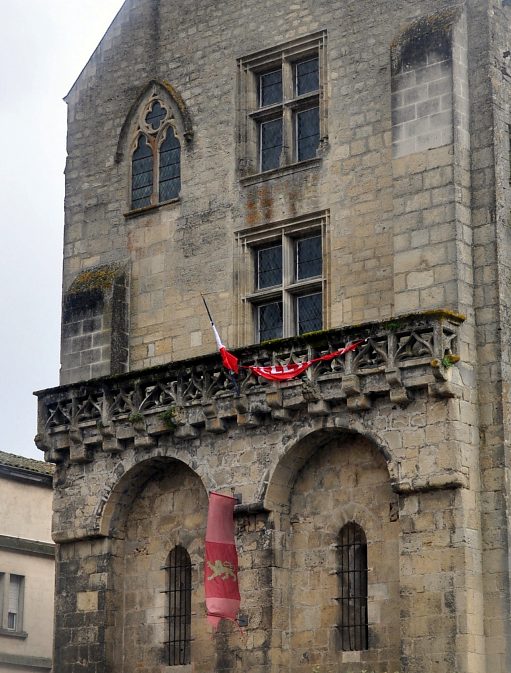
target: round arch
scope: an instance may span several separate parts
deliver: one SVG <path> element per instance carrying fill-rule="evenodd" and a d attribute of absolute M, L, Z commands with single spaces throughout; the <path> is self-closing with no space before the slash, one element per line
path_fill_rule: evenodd
<path fill-rule="evenodd" d="M 184 461 L 174 457 L 162 456 L 153 456 L 134 464 L 119 478 L 111 489 L 107 496 L 103 496 L 104 505 L 99 515 L 98 530 L 100 536 L 120 538 L 124 538 L 123 525 L 125 516 L 134 500 L 152 478 L 163 470 L 168 470 L 170 466 L 174 465 L 176 470 L 185 468 L 192 473 L 202 485 L 207 493 L 207 488 L 202 477 L 189 465 Z"/>
<path fill-rule="evenodd" d="M 398 472 L 397 463 L 393 458 L 386 444 L 379 438 L 361 427 L 337 425 L 334 421 L 318 421 L 318 427 L 312 429 L 308 428 L 296 438 L 296 436 L 285 445 L 282 452 L 269 472 L 268 477 L 263 486 L 264 491 L 260 498 L 264 503 L 266 509 L 272 511 L 283 511 L 287 506 L 289 495 L 298 473 L 306 463 L 318 449 L 336 439 L 343 443 L 355 438 L 362 438 L 379 451 L 385 460 L 389 474 L 391 485 L 398 482 Z"/>

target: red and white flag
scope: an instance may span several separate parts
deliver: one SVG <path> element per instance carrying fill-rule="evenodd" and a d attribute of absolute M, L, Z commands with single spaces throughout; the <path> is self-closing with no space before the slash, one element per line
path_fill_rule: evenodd
<path fill-rule="evenodd" d="M 320 361 L 328 361 L 341 356 L 348 352 L 353 350 L 363 343 L 363 340 L 352 343 L 343 348 L 336 351 L 311 360 L 300 363 L 293 363 L 285 365 L 275 365 L 263 367 L 251 366 L 245 367 L 252 371 L 255 375 L 274 381 L 281 381 L 293 379 L 301 374 L 305 371 L 313 364 Z"/>
<path fill-rule="evenodd" d="M 283 381 L 295 378 L 303 373 L 313 364 L 320 361 L 328 361 L 342 356 L 346 353 L 355 349 L 367 340 L 359 340 L 348 345 L 343 348 L 331 353 L 300 363 L 291 363 L 286 365 L 256 366 L 250 366 L 240 365 L 237 357 L 226 349 L 219 335 L 206 302 L 203 295 L 203 301 L 207 311 L 214 334 L 217 347 L 221 356 L 224 367 L 231 372 L 238 374 L 240 368 L 248 369 L 257 376 L 274 381 Z"/>
<path fill-rule="evenodd" d="M 207 618 L 215 630 L 222 618 L 235 622 L 240 606 L 240 595 L 238 583 L 238 561 L 234 538 L 234 507 L 236 500 L 232 497 L 223 495 L 212 491 L 209 496 L 209 505 L 205 545 L 204 582 L 205 588 Z"/>
<path fill-rule="evenodd" d="M 212 328 L 215 336 L 215 340 L 222 359 L 222 362 L 225 368 L 237 374 L 238 374 L 239 370 L 239 365 L 237 357 L 235 356 L 226 349 L 221 340 L 215 325 L 211 319 Z"/>

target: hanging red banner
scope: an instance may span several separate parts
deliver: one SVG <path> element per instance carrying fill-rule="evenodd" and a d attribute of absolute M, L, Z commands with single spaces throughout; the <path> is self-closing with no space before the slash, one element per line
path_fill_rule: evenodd
<path fill-rule="evenodd" d="M 234 538 L 234 506 L 236 501 L 233 497 L 211 492 L 209 498 L 209 505 L 205 545 L 204 582 L 205 588 L 207 618 L 215 630 L 221 619 L 235 621 L 240 607 L 240 596 L 238 582 L 238 561 Z"/>

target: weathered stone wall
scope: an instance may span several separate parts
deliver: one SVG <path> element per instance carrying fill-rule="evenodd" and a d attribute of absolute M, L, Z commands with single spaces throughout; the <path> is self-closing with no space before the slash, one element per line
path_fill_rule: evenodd
<path fill-rule="evenodd" d="M 381 320 L 388 336 L 373 338 L 359 370 L 340 364 L 316 378 L 270 390 L 254 382 L 237 397 L 203 357 L 203 374 L 189 361 L 168 385 L 161 370 L 124 378 L 104 380 L 102 398 L 96 384 L 71 386 L 42 395 L 39 442 L 58 465 L 53 530 L 59 545 L 55 673 L 94 673 L 121 669 L 120 642 L 126 670 L 163 670 L 161 562 L 179 536 L 195 561 L 194 578 L 199 581 L 207 489 L 241 493 L 243 501 L 236 515 L 245 637 L 226 625 L 210 640 L 204 623 L 201 588 L 195 594 L 193 659 L 196 673 L 311 673 L 317 665 L 322 673 L 395 673 L 509 673 L 510 662 L 508 486 L 509 334 L 509 9 L 498 0 L 366 2 L 262 0 L 258 3 L 129 0 L 70 92 L 64 263 L 64 296 L 85 271 L 113 266 L 128 270 L 111 317 L 98 310 L 98 351 L 84 332 L 86 315 L 63 326 L 62 383 L 209 354 L 215 347 L 199 293 L 205 292 L 224 340 L 244 348 L 254 341 L 253 318 L 243 282 L 243 237 L 273 225 L 320 217 L 325 246 L 324 327 L 353 326 Z M 262 175 L 247 175 L 238 147 L 246 101 L 238 99 L 237 59 L 326 29 L 323 139 L 317 159 Z M 130 118 L 151 82 L 167 82 L 178 92 L 182 155 L 180 200 L 129 214 Z M 347 654 L 337 650 L 336 620 L 334 560 L 328 546 L 350 517 L 367 530 L 370 562 L 370 650 Z M 456 352 L 439 336 L 450 314 L 443 313 L 432 330 L 404 329 L 401 315 L 441 308 L 456 312 Z M 108 359 L 115 334 L 122 335 L 124 360 Z M 176 413 L 168 427 L 156 415 L 170 403 Z M 420 26 L 414 50 L 406 40 Z M 414 120 L 401 116 L 412 105 Z M 413 73 L 415 87 L 403 86 Z"/>
<path fill-rule="evenodd" d="M 416 17 L 432 14 L 446 4 L 431 2 L 368 4 L 366 9 L 358 3 L 301 2 L 292 10 L 301 28 L 288 21 L 288 5 L 269 3 L 258 11 L 271 18 L 271 30 L 251 19 L 252 8 L 223 4 L 221 10 L 205 2 L 198 11 L 188 12 L 186 3 L 174 5 L 148 0 L 128 3 L 67 98 L 69 106 L 69 143 L 64 287 L 68 288 L 78 273 L 94 265 L 129 260 L 132 277 L 131 297 L 130 368 L 140 368 L 211 351 L 214 346 L 199 292 L 206 292 L 221 333 L 231 345 L 254 342 L 251 312 L 241 301 L 233 256 L 234 232 L 321 211 L 329 211 L 329 280 L 325 327 L 390 317 L 395 313 L 425 307 L 461 308 L 456 284 L 457 246 L 462 240 L 454 225 L 451 144 L 435 153 L 424 151 L 411 155 L 412 166 L 391 165 L 391 45 Z M 327 140 L 321 147 L 321 160 L 291 172 L 287 169 L 259 178 L 242 178 L 236 163 L 236 130 L 239 118 L 236 79 L 236 58 L 321 29 L 328 25 L 326 90 Z M 182 189 L 180 201 L 127 218 L 123 215 L 129 210 L 129 138 L 120 138 L 123 151 L 119 156 L 119 137 L 129 112 L 151 80 L 168 80 L 184 99 L 193 127 L 193 138 L 182 142 Z M 394 247 L 402 219 L 413 220 L 419 229 L 413 245 L 432 247 L 427 254 L 435 271 L 420 268 L 402 289 L 401 269 L 394 261 L 403 249 Z M 134 69 L 129 55 L 133 44 L 145 56 Z M 406 251 L 413 269 L 424 265 Z"/>

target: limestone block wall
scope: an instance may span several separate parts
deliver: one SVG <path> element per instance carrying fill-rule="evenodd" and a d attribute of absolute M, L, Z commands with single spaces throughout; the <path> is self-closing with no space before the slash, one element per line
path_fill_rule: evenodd
<path fill-rule="evenodd" d="M 466 181 L 454 171 L 461 146 L 457 133 L 463 108 L 456 94 L 463 89 L 463 12 L 445 11 L 445 3 L 425 1 L 402 5 L 308 3 L 304 0 L 293 10 L 299 19 L 299 30 L 289 21 L 287 4 L 269 2 L 259 10 L 272 19 L 267 28 L 253 20 L 252 7 L 215 6 L 205 2 L 197 14 L 150 0 L 129 1 L 68 96 L 69 118 L 64 277 L 66 289 L 83 270 L 127 259 L 131 274 L 130 301 L 129 368 L 136 369 L 209 352 L 214 346 L 199 294 L 206 291 L 224 340 L 235 346 L 255 341 L 252 310 L 237 276 L 237 234 L 319 212 L 329 212 L 329 233 L 324 242 L 329 280 L 325 287 L 324 328 L 390 317 L 396 313 L 428 307 L 447 307 L 460 311 L 469 301 L 465 291 L 465 224 L 457 205 Z M 236 79 L 238 59 L 325 30 L 322 140 L 317 158 L 294 168 L 285 167 L 266 175 L 246 175 L 238 165 L 240 117 L 247 114 L 247 102 L 241 98 Z M 169 82 L 184 104 L 191 129 L 182 130 L 181 193 L 178 201 L 134 214 L 129 213 L 130 156 L 129 113 L 152 81 Z M 431 130 L 437 140 L 392 157 L 392 99 L 402 113 L 405 95 L 391 86 L 404 76 L 422 80 L 406 94 L 426 98 L 409 104 L 421 115 L 431 106 L 431 114 L 393 126 L 395 134 L 408 132 L 424 123 L 441 125 Z M 419 61 L 407 61 L 407 73 L 392 75 L 392 46 L 420 17 L 433 17 Z M 427 50 L 427 39 L 434 41 L 439 20 L 446 35 L 440 49 Z M 132 47 L 145 56 L 134 70 L 128 54 Z M 77 368 L 75 360 L 63 359 L 63 382 L 68 367 Z M 417 247 L 422 247 L 425 257 L 417 260 Z M 72 376 L 87 377 L 85 369 Z M 413 234 L 413 243 L 402 241 Z"/>
<path fill-rule="evenodd" d="M 126 370 L 128 363 L 129 333 L 129 271 L 118 265 L 106 265 L 85 271 L 77 276 L 64 296 L 62 320 L 62 353 L 61 384 L 69 383 L 110 374 L 115 374 Z"/>
<path fill-rule="evenodd" d="M 69 118 L 64 265 L 63 384 L 211 353 L 215 346 L 199 293 L 206 292 L 221 334 L 229 345 L 245 346 L 255 340 L 253 314 L 242 276 L 250 235 L 319 216 L 325 233 L 324 328 L 378 320 L 397 328 L 393 316 L 441 307 L 466 314 L 459 336 L 460 365 L 451 372 L 457 392 L 447 386 L 423 383 L 387 399 L 381 388 L 352 396 L 346 405 L 348 382 L 326 402 L 293 403 L 301 394 L 288 387 L 259 402 L 258 412 L 229 408 L 228 394 L 193 408 L 206 419 L 178 434 L 163 429 L 152 435 L 100 425 L 101 443 L 94 438 L 94 420 L 51 454 L 59 462 L 53 529 L 59 545 L 56 670 L 62 673 L 98 673 L 108 665 L 121 666 L 112 644 L 127 639 L 143 649 L 143 658 L 129 657 L 125 665 L 162 670 L 161 595 L 146 591 L 145 571 L 161 586 L 159 565 L 171 542 L 183 533 L 198 564 L 207 489 L 236 490 L 244 497 L 236 519 L 246 641 L 226 625 L 210 642 L 200 618 L 201 592 L 196 597 L 197 671 L 280 673 L 322 666 L 330 673 L 355 673 L 372 668 L 379 673 L 509 673 L 510 661 L 508 488 L 509 344 L 509 7 L 496 0 L 385 2 L 351 0 L 341 3 L 273 0 L 251 3 L 129 0 L 68 96 Z M 248 56 L 325 31 L 322 137 L 318 156 L 298 166 L 287 166 L 264 175 L 247 174 L 238 149 L 248 102 L 239 98 L 238 62 Z M 180 126 L 182 190 L 178 201 L 130 213 L 129 113 L 153 81 L 169 83 L 180 95 L 192 132 Z M 336 606 L 328 601 L 334 587 L 334 560 L 328 547 L 344 520 L 342 512 L 365 519 L 371 558 L 383 561 L 371 564 L 371 649 L 356 655 L 339 652 L 335 636 Z M 68 293 L 86 273 L 120 267 L 126 272 L 76 315 Z M 378 372 L 400 389 L 397 372 Z M 418 49 L 406 50 L 411 35 Z"/>
<path fill-rule="evenodd" d="M 62 462 L 57 470 L 60 485 L 55 499 L 54 534 L 59 543 L 58 640 L 58 670 L 67 673 L 81 647 L 89 647 L 91 662 L 104 661 L 119 667 L 117 642 L 136 642 L 133 660 L 138 666 L 161 667 L 164 633 L 161 562 L 174 542 L 185 544 L 194 562 L 194 641 L 192 645 L 196 670 L 288 673 L 291 665 L 305 671 L 317 664 L 343 673 L 360 670 L 449 673 L 481 673 L 484 656 L 480 587 L 481 575 L 476 499 L 477 443 L 473 429 L 474 407 L 467 389 L 466 399 L 432 400 L 418 390 L 406 410 L 382 400 L 362 414 L 339 406 L 333 415 L 316 417 L 292 412 L 253 428 L 226 423 L 202 431 L 193 439 L 181 439 L 169 431 L 152 444 L 126 444 L 119 453 L 97 451 L 87 464 Z M 233 487 L 243 498 L 236 520 L 245 638 L 228 624 L 210 641 L 204 618 L 200 566 L 207 489 L 230 493 Z M 369 650 L 352 653 L 340 652 L 336 631 L 339 617 L 335 597 L 336 556 L 330 546 L 347 520 L 354 520 L 366 530 L 369 550 Z M 467 480 L 461 483 L 453 474 L 453 465 Z M 96 542 L 85 538 L 105 536 Z M 124 665 L 133 666 L 131 655 Z"/>

